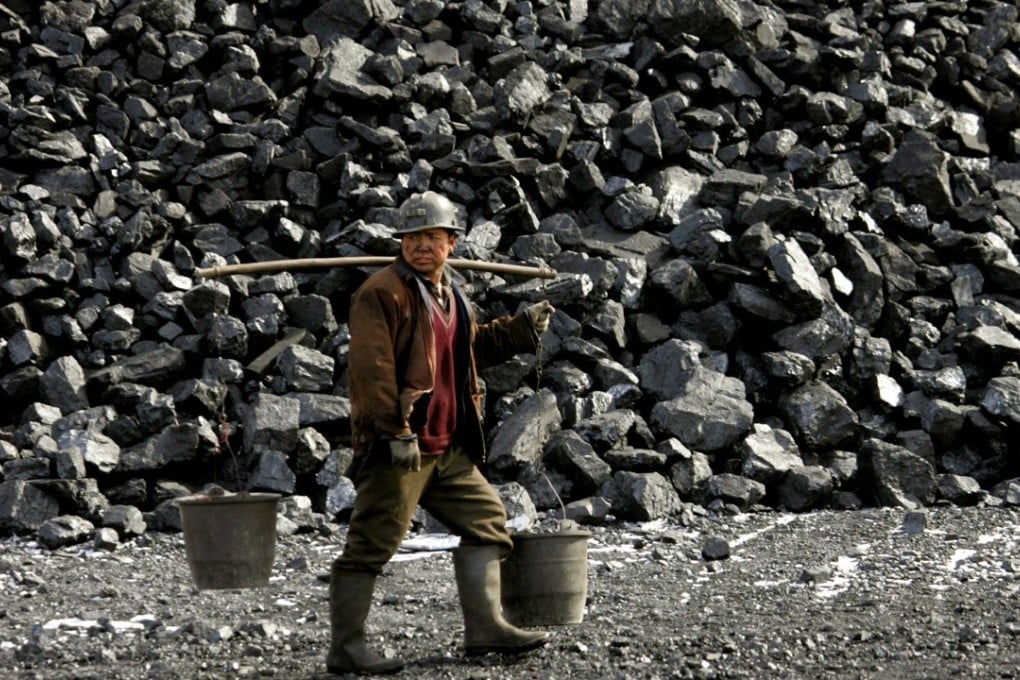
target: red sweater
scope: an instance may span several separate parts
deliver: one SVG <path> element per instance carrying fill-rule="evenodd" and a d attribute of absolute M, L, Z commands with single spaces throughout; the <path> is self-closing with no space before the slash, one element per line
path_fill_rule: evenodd
<path fill-rule="evenodd" d="M 433 300 L 432 311 L 436 358 L 434 389 L 428 407 L 426 424 L 418 434 L 419 449 L 423 455 L 436 455 L 444 453 L 450 447 L 457 424 L 457 413 L 458 403 L 456 391 L 456 370 L 457 304 L 451 299 L 449 304 L 450 312 L 444 312 Z"/>

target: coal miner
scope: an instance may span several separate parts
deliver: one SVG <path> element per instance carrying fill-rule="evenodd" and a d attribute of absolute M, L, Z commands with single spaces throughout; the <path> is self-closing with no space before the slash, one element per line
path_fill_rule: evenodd
<path fill-rule="evenodd" d="M 554 310 L 548 300 L 531 305 L 516 315 L 477 324 L 471 305 L 446 264 L 463 230 L 452 202 L 438 193 L 430 191 L 410 196 L 400 207 L 396 234 L 400 240 L 400 257 L 372 275 L 357 289 L 351 298 L 349 368 L 354 461 L 349 472 L 358 490 L 342 555 L 332 563 L 329 596 L 331 640 L 326 662 L 329 672 L 388 673 L 400 670 L 404 662 L 379 655 L 368 648 L 364 633 L 376 580 L 403 540 L 419 504 L 461 539 L 453 554 L 456 582 L 464 620 L 465 654 L 520 653 L 545 645 L 548 633 L 519 629 L 503 619 L 500 602 L 500 563 L 513 547 L 502 502 L 478 467 L 485 457 L 478 370 L 525 352 L 534 352 Z"/>

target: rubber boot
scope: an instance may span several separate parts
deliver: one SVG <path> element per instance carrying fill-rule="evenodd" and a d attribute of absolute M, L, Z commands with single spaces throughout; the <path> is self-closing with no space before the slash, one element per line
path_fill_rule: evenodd
<path fill-rule="evenodd" d="M 326 660 L 327 670 L 331 673 L 383 674 L 394 673 L 403 668 L 403 661 L 399 659 L 388 659 L 369 650 L 365 641 L 365 623 L 371 606 L 376 576 L 370 573 L 340 569 L 334 565 L 331 571 L 329 598 L 331 641 Z"/>
<path fill-rule="evenodd" d="M 482 546 L 463 546 L 454 550 L 454 563 L 457 586 L 464 618 L 464 646 L 466 655 L 476 655 L 490 653 L 522 653 L 544 645 L 549 638 L 546 632 L 523 630 L 512 625 L 503 618 L 501 608 L 500 547 L 493 545 Z"/>

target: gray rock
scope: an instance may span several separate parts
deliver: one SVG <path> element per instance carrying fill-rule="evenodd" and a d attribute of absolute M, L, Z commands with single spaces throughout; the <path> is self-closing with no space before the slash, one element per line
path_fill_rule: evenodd
<path fill-rule="evenodd" d="M 536 370 L 536 361 L 534 355 L 524 355 L 515 357 L 509 360 L 483 370 L 481 375 L 488 389 L 496 393 L 505 393 L 513 391 L 523 384 L 526 378 Z M 572 368 L 569 364 L 558 363 L 543 368 L 541 378 L 544 383 L 552 386 L 553 390 L 558 392 L 569 383 L 569 374 Z"/>
<path fill-rule="evenodd" d="M 330 442 L 326 437 L 313 427 L 303 427 L 298 431 L 296 445 L 292 455 L 293 465 L 295 474 L 300 475 L 317 473 L 331 454 Z"/>
<path fill-rule="evenodd" d="M 278 514 L 282 517 L 286 518 L 294 524 L 298 533 L 314 530 L 318 523 L 314 512 L 311 498 L 303 495 L 292 495 L 280 499 L 278 506 Z"/>
<path fill-rule="evenodd" d="M 52 473 L 53 467 L 53 462 L 47 457 L 41 458 L 21 458 L 5 462 L 3 468 L 3 474 L 5 479 L 20 479 L 24 480 L 35 479 L 48 479 Z"/>
<path fill-rule="evenodd" d="M 363 72 L 362 68 L 371 56 L 372 52 L 347 36 L 326 43 L 321 54 L 314 91 L 319 96 L 328 96 L 332 94 L 349 97 L 365 101 L 386 102 L 393 97 L 392 91 Z M 342 4 L 334 1 L 333 5 Z"/>
<path fill-rule="evenodd" d="M 6 531 L 21 532 L 38 530 L 41 525 L 59 514 L 59 504 L 55 498 L 35 485 L 22 480 L 7 479 L 0 483 L 0 526 Z"/>
<path fill-rule="evenodd" d="M 741 456 L 741 472 L 744 476 L 758 481 L 767 485 L 784 477 L 792 469 L 803 465 L 798 446 L 794 438 L 789 432 L 762 424 L 755 424 L 752 429 L 739 445 Z"/>
<path fill-rule="evenodd" d="M 277 296 L 271 293 L 265 293 L 261 295 L 252 295 L 243 301 L 242 308 L 245 314 L 245 325 L 250 337 L 275 340 L 279 334 L 285 315 L 283 304 Z"/>
<path fill-rule="evenodd" d="M 869 328 L 880 319 L 885 299 L 882 268 L 872 255 L 862 244 L 854 233 L 846 233 L 841 236 L 835 253 L 840 263 L 853 283 L 853 289 L 847 309 L 854 319 Z"/>
<path fill-rule="evenodd" d="M 74 514 L 84 518 L 96 525 L 100 524 L 102 516 L 111 503 L 99 489 L 98 483 L 95 478 L 84 478 L 82 479 L 50 480 L 45 482 L 39 482 L 50 495 L 57 499 L 61 509 L 67 514 Z"/>
<path fill-rule="evenodd" d="M 708 561 L 715 561 L 729 558 L 731 555 L 731 545 L 726 539 L 720 536 L 708 536 L 705 540 L 702 546 L 701 553 L 702 558 Z"/>
<path fill-rule="evenodd" d="M 331 333 L 337 331 L 339 326 L 329 299 L 325 296 L 312 294 L 304 295 L 298 295 L 288 296 L 284 301 L 289 323 L 313 333 Z"/>
<path fill-rule="evenodd" d="M 13 257 L 18 258 L 27 262 L 33 260 L 36 256 L 37 252 L 36 233 L 26 214 L 17 214 L 6 217 L 0 221 L 0 234 L 7 252 Z"/>
<path fill-rule="evenodd" d="M 337 479 L 336 483 L 328 487 L 326 492 L 325 511 L 328 516 L 340 519 L 346 519 L 353 508 L 356 498 L 356 492 L 353 481 L 346 477 L 341 477 Z"/>
<path fill-rule="evenodd" d="M 799 512 L 810 510 L 822 506 L 830 497 L 835 487 L 834 475 L 828 468 L 820 466 L 801 466 L 792 467 L 786 471 L 778 488 L 778 496 L 782 506 L 792 511 Z"/>
<path fill-rule="evenodd" d="M 882 272 L 886 298 L 890 300 L 899 300 L 916 293 L 918 289 L 917 278 L 919 267 L 902 248 L 888 240 L 871 233 L 857 233 L 856 235 L 861 244 L 878 264 Z"/>
<path fill-rule="evenodd" d="M 961 353 L 977 363 L 999 366 L 1007 362 L 1020 360 L 1020 340 L 1015 335 L 1000 327 L 982 325 L 972 331 L 961 333 L 957 338 Z"/>
<path fill-rule="evenodd" d="M 607 209 L 606 218 L 620 230 L 628 232 L 637 230 L 643 227 L 659 213 L 659 201 L 646 186 L 643 190 L 637 190 L 624 193 L 614 199 Z M 651 151 L 651 155 L 661 156 L 661 151 L 656 143 L 656 149 L 646 149 L 646 153 Z"/>
<path fill-rule="evenodd" d="M 670 399 L 683 393 L 686 383 L 690 380 L 700 364 L 701 347 L 696 343 L 670 339 L 645 352 L 638 367 L 640 385 L 647 393 L 660 399 Z"/>
<path fill-rule="evenodd" d="M 219 368 L 212 369 L 216 374 L 210 379 L 188 379 L 176 383 L 168 389 L 168 394 L 172 399 L 174 415 L 178 412 L 197 414 L 218 418 L 223 409 L 228 392 L 227 386 L 220 381 Z"/>
<path fill-rule="evenodd" d="M 86 388 L 86 379 L 84 370 L 77 360 L 70 356 L 61 356 L 52 362 L 45 370 L 39 378 L 39 385 L 40 395 L 48 402 L 58 407 L 64 415 L 90 406 Z"/>
<path fill-rule="evenodd" d="M 714 451 L 732 446 L 748 431 L 753 422 L 753 407 L 746 399 L 744 383 L 716 371 L 698 367 L 687 384 L 683 395 L 667 401 L 660 401 L 652 409 L 649 424 L 660 432 L 678 438 L 685 446 L 702 451 Z"/>
<path fill-rule="evenodd" d="M 941 399 L 931 399 L 926 404 L 921 413 L 921 424 L 932 443 L 937 443 L 943 446 L 950 445 L 961 433 L 965 425 L 968 409 Z"/>
<path fill-rule="evenodd" d="M 498 470 L 505 472 L 523 469 L 526 465 L 538 465 L 546 441 L 560 427 L 561 419 L 553 392 L 543 388 L 523 401 L 513 413 L 501 423 L 491 441 L 488 456 L 488 463 Z"/>
<path fill-rule="evenodd" d="M 229 111 L 251 108 L 264 108 L 268 109 L 276 104 L 277 98 L 272 89 L 257 76 L 247 78 L 236 72 L 231 72 L 214 79 L 206 83 L 205 91 L 211 105 L 220 110 Z"/>
<path fill-rule="evenodd" d="M 660 451 L 666 454 L 667 460 L 671 461 L 669 469 L 669 476 L 670 480 L 682 498 L 694 500 L 702 493 L 706 484 L 713 474 L 709 458 L 703 453 L 696 451 L 692 451 L 675 438 L 670 438 L 662 443 L 659 447 Z"/>
<path fill-rule="evenodd" d="M 282 351 L 277 358 L 278 368 L 288 390 L 314 392 L 326 392 L 332 387 L 335 362 L 332 358 L 316 350 L 298 345 L 294 345 Z"/>
<path fill-rule="evenodd" d="M 318 39 L 319 43 L 324 45 L 340 37 L 357 38 L 370 23 L 392 21 L 399 16 L 399 8 L 388 0 L 359 0 L 352 2 L 341 0 L 331 0 L 317 6 L 302 22 L 303 29 Z M 422 15 L 419 20 L 425 19 Z"/>
<path fill-rule="evenodd" d="M 684 220 L 698 209 L 697 196 L 703 184 L 703 177 L 680 166 L 669 166 L 656 172 L 649 183 L 654 195 L 659 201 L 658 218 L 666 223 L 677 225 L 676 229 L 681 229 Z M 670 243 L 682 253 L 683 249 L 677 246 L 675 239 L 682 243 L 690 240 L 682 234 L 692 231 L 690 227 L 686 227 L 675 235 L 672 231 L 669 236 Z M 668 112 L 668 118 L 676 124 L 672 112 Z M 653 109 L 658 111 L 661 105 L 653 104 Z M 701 219 L 696 219 L 695 223 L 700 223 Z M 675 134 L 680 135 L 679 127 Z M 660 130 L 660 138 L 664 137 Z"/>
<path fill-rule="evenodd" d="M 6 348 L 7 356 L 16 367 L 28 363 L 37 364 L 45 362 L 50 353 L 45 336 L 27 329 L 21 329 L 8 338 Z"/>
<path fill-rule="evenodd" d="M 101 523 L 102 527 L 114 529 L 120 540 L 143 535 L 147 528 L 142 512 L 136 507 L 129 505 L 114 505 L 109 506 L 102 515 Z"/>
<path fill-rule="evenodd" d="M 1009 420 L 1014 423 L 1020 423 L 1020 378 L 1010 376 L 996 377 L 989 381 L 981 400 L 981 407 L 991 415 Z"/>
<path fill-rule="evenodd" d="M 880 376 L 886 376 L 890 371 L 892 360 L 892 353 L 891 344 L 887 338 L 875 337 L 861 327 L 855 330 L 848 369 L 850 378 L 861 382 Z"/>
<path fill-rule="evenodd" d="M 766 352 L 761 355 L 763 366 L 769 375 L 791 385 L 799 385 L 804 383 L 814 376 L 817 367 L 810 357 L 791 351 L 780 351 L 776 352 Z"/>
<path fill-rule="evenodd" d="M 279 451 L 287 455 L 295 448 L 300 418 L 300 402 L 292 397 L 275 395 L 261 391 L 255 397 L 245 411 L 243 425 L 243 445 L 245 450 L 250 452 L 268 450 Z"/>
<path fill-rule="evenodd" d="M 713 206 L 730 205 L 746 191 L 751 192 L 757 192 L 763 190 L 768 178 L 761 174 L 732 169 L 719 169 L 718 171 L 711 173 L 704 183 L 698 198 L 703 205 Z"/>
<path fill-rule="evenodd" d="M 186 357 L 184 351 L 174 347 L 165 346 L 121 359 L 103 368 L 90 372 L 88 376 L 88 385 L 103 388 L 123 382 L 138 383 L 145 385 L 163 386 L 172 382 L 186 366 Z"/>
<path fill-rule="evenodd" d="M 911 510 L 905 513 L 901 529 L 905 535 L 911 535 L 922 534 L 926 530 L 928 519 L 928 512 L 923 508 L 918 510 Z"/>
<path fill-rule="evenodd" d="M 249 487 L 257 490 L 274 491 L 281 493 L 293 493 L 297 485 L 297 476 L 287 463 L 287 455 L 281 452 L 263 449 L 258 452 L 258 461 L 248 478 Z"/>
<path fill-rule="evenodd" d="M 624 348 L 627 344 L 627 340 L 625 311 L 622 304 L 613 300 L 606 300 L 589 319 L 591 328 L 609 339 L 614 348 Z"/>
<path fill-rule="evenodd" d="M 41 544 L 50 549 L 54 549 L 83 542 L 93 535 L 94 525 L 86 519 L 73 515 L 60 515 L 44 522 L 39 528 L 37 534 Z"/>
<path fill-rule="evenodd" d="M 116 530 L 108 527 L 100 527 L 95 530 L 92 546 L 97 550 L 114 551 L 120 544 L 120 540 Z"/>
<path fill-rule="evenodd" d="M 636 472 L 620 471 L 615 473 L 612 478 L 603 484 L 600 495 L 610 501 L 614 514 L 620 518 L 644 521 L 668 517 L 677 513 L 682 509 L 682 504 L 676 491 L 667 479 L 657 472 Z"/>
<path fill-rule="evenodd" d="M 714 475 L 707 480 L 705 487 L 705 497 L 707 501 L 718 500 L 734 505 L 744 511 L 757 503 L 765 496 L 766 488 L 763 483 L 730 473 L 721 473 Z"/>
<path fill-rule="evenodd" d="M 553 510 L 563 515 L 565 500 L 571 498 L 573 494 L 572 484 L 568 477 L 546 466 L 540 468 L 533 466 L 526 468 L 517 475 L 516 483 L 524 488 L 537 510 Z"/>
<path fill-rule="evenodd" d="M 172 463 L 190 461 L 196 458 L 200 441 L 200 426 L 195 423 L 183 423 L 165 429 L 147 438 L 138 444 L 121 449 L 116 471 L 129 473 L 159 470 Z"/>
<path fill-rule="evenodd" d="M 612 506 L 608 499 L 596 496 L 576 500 L 566 504 L 566 514 L 565 519 L 575 521 L 581 524 L 598 524 L 606 522 L 610 517 Z"/>
<path fill-rule="evenodd" d="M 899 146 L 883 170 L 883 178 L 892 187 L 897 188 L 927 207 L 936 215 L 945 215 L 954 205 L 948 169 L 949 155 L 939 149 L 935 139 L 931 135 L 919 130 L 913 130 L 907 134 L 903 144 Z"/>
<path fill-rule="evenodd" d="M 668 235 L 671 246 L 680 253 L 690 257 L 699 262 L 715 261 L 733 240 L 726 231 L 722 213 L 713 207 L 708 209 L 692 210 L 677 219 L 677 225 Z"/>
<path fill-rule="evenodd" d="M 291 396 L 299 403 L 299 419 L 298 423 L 300 427 L 315 427 L 326 433 L 336 428 L 345 429 L 349 426 L 350 412 L 350 402 L 348 398 L 340 395 L 299 393 Z"/>
<path fill-rule="evenodd" d="M 811 319 L 819 316 L 829 296 L 811 262 L 797 241 L 793 239 L 788 239 L 772 245 L 768 251 L 768 257 L 779 280 L 785 289 L 785 298 L 790 306 Z"/>
<path fill-rule="evenodd" d="M 591 416 L 575 424 L 573 429 L 583 440 L 587 442 L 598 452 L 604 452 L 621 445 L 636 422 L 635 412 L 625 409 L 621 409 Z"/>
<path fill-rule="evenodd" d="M 682 308 L 693 305 L 700 305 L 711 301 L 711 297 L 707 288 L 694 267 L 686 259 L 677 259 L 668 261 L 661 266 L 650 271 L 648 280 L 646 294 L 672 307 Z"/>
<path fill-rule="evenodd" d="M 606 357 L 598 357 L 593 370 L 596 386 L 613 393 L 615 387 L 617 395 L 635 395 L 638 399 L 642 394 L 639 386 L 639 377 L 633 370 L 613 359 Z"/>
<path fill-rule="evenodd" d="M 902 447 L 875 439 L 869 439 L 862 444 L 859 456 L 860 474 L 865 476 L 874 492 L 876 500 L 883 506 L 902 507 L 910 509 L 929 504 L 934 500 L 936 485 L 936 477 L 934 469 L 930 463 Z"/>
<path fill-rule="evenodd" d="M 777 321 L 787 323 L 796 321 L 796 314 L 777 297 L 759 286 L 738 283 L 733 286 L 730 296 L 730 300 L 734 306 L 748 313 L 767 321 Z"/>
<path fill-rule="evenodd" d="M 250 333 L 246 325 L 241 319 L 224 314 L 211 314 L 207 319 L 207 328 L 203 338 L 212 352 L 219 356 L 240 359 L 248 354 Z"/>
<path fill-rule="evenodd" d="M 831 355 L 844 353 L 852 340 L 854 329 L 854 323 L 847 313 L 835 305 L 826 304 L 818 318 L 797 324 L 793 324 L 774 334 L 773 338 L 778 345 L 784 349 L 799 353 L 814 359 L 820 359 Z"/>
<path fill-rule="evenodd" d="M 655 3 L 649 7 L 648 24 L 659 38 L 669 44 L 683 34 L 698 36 L 708 45 L 722 45 L 736 37 L 744 25 L 739 4 L 728 0 L 711 0 L 695 2 L 682 2 L 678 0 L 670 0 L 665 2 Z"/>
<path fill-rule="evenodd" d="M 86 477 L 86 466 L 81 452 L 73 449 L 57 451 L 52 457 L 54 462 L 56 477 L 62 479 L 78 479 Z"/>
<path fill-rule="evenodd" d="M 543 456 L 549 465 L 560 471 L 570 479 L 575 495 L 589 495 L 597 491 L 611 476 L 613 471 L 610 465 L 597 454 L 594 447 L 573 430 L 564 430 L 554 434 L 546 445 Z"/>
<path fill-rule="evenodd" d="M 814 380 L 797 387 L 786 393 L 780 398 L 778 406 L 792 430 L 807 447 L 818 449 L 836 447 L 852 438 L 855 434 L 859 419 L 841 394 L 826 383 Z"/>
<path fill-rule="evenodd" d="M 937 476 L 936 487 L 937 497 L 946 499 L 957 505 L 965 506 L 978 504 L 984 498 L 986 493 L 974 478 L 955 474 L 941 474 Z"/>
<path fill-rule="evenodd" d="M 518 66 L 514 69 L 494 87 L 494 101 L 499 114 L 508 120 L 524 120 L 539 106 L 549 99 L 551 92 L 547 83 L 547 75 L 537 63 L 529 61 Z"/>
<path fill-rule="evenodd" d="M 615 470 L 623 470 L 637 472 L 648 472 L 659 471 L 665 468 L 668 459 L 666 454 L 657 451 L 627 446 L 622 446 L 605 451 L 602 455 L 603 459 Z"/>
<path fill-rule="evenodd" d="M 101 433 L 87 430 L 72 429 L 59 435 L 57 439 L 58 452 L 62 453 L 73 454 L 84 463 L 86 467 L 100 473 L 108 473 L 116 469 L 120 458 L 121 447 L 111 438 Z"/>
<path fill-rule="evenodd" d="M 992 495 L 1002 499 L 1007 505 L 1020 505 L 1020 478 L 1016 478 L 1002 481 L 994 486 L 992 490 Z"/>

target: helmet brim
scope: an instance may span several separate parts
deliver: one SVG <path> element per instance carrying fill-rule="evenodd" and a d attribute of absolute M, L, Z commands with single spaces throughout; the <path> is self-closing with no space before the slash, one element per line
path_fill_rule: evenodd
<path fill-rule="evenodd" d="M 425 225 L 401 228 L 393 230 L 393 236 L 397 237 L 408 234 L 424 231 L 430 229 L 445 229 L 459 234 L 464 232 L 463 227 L 446 224 L 434 224 L 430 225 Z"/>

